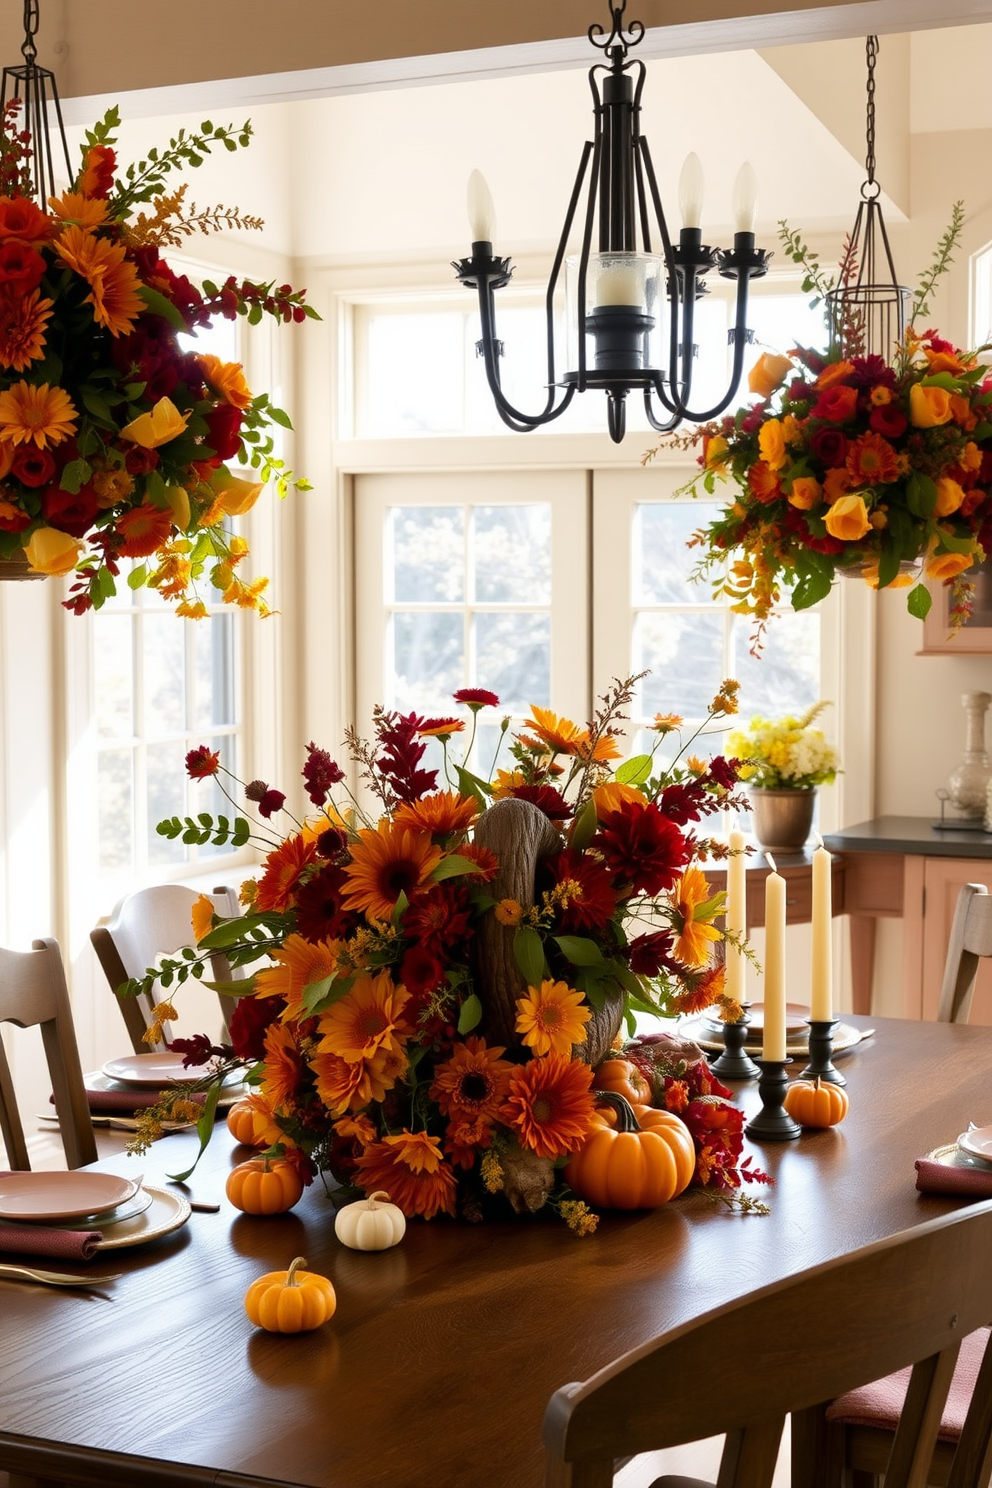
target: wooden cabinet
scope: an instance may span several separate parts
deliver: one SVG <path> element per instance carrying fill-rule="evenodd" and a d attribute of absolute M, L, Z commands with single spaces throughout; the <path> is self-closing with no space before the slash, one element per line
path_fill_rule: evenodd
<path fill-rule="evenodd" d="M 992 887 L 992 861 L 942 857 L 916 860 L 910 873 L 911 860 L 907 860 L 907 898 L 919 896 L 917 911 L 907 902 L 907 930 L 916 912 L 919 916 L 919 932 L 906 935 L 907 1015 L 932 1019 L 936 1016 L 951 926 L 960 889 L 964 884 L 979 882 Z M 981 961 L 969 1022 L 992 1026 L 992 959 Z"/>

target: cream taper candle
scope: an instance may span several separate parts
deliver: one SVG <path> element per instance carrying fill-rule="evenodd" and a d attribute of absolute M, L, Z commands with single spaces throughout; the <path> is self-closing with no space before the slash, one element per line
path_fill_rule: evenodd
<path fill-rule="evenodd" d="M 810 1021 L 830 1021 L 833 1017 L 832 994 L 832 897 L 831 880 L 832 858 L 817 835 L 818 845 L 812 856 L 811 978 L 810 985 Z"/>
<path fill-rule="evenodd" d="M 746 874 L 745 841 L 743 833 L 734 829 L 729 835 L 728 843 L 726 925 L 727 931 L 736 934 L 743 941 L 747 928 L 746 903 Z M 728 940 L 726 946 L 725 993 L 739 1003 L 743 1003 L 746 998 L 745 978 L 746 974 L 746 962 L 742 951 Z"/>
<path fill-rule="evenodd" d="M 767 1061 L 784 1061 L 786 1057 L 786 997 L 785 974 L 786 887 L 784 878 L 778 873 L 771 855 L 765 854 L 772 871 L 766 880 L 765 891 L 765 944 L 763 986 L 763 1037 L 762 1058 Z"/>

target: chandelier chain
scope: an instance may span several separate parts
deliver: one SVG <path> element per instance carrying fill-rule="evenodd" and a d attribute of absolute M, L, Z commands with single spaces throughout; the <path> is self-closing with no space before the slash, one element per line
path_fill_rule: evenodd
<path fill-rule="evenodd" d="M 610 0 L 609 6 L 612 24 L 611 32 L 606 36 L 604 25 L 594 22 L 588 29 L 587 35 L 590 42 L 609 56 L 621 60 L 625 57 L 629 49 L 641 41 L 645 33 L 645 27 L 641 21 L 631 21 L 627 29 L 627 36 L 624 35 L 624 13 L 626 9 L 627 0 Z"/>
<path fill-rule="evenodd" d="M 869 35 L 866 42 L 867 78 L 866 138 L 867 153 L 866 158 L 866 169 L 869 186 L 875 183 L 875 141 L 876 137 L 875 120 L 875 66 L 879 48 L 878 37 Z"/>
<path fill-rule="evenodd" d="M 25 35 L 21 49 L 22 55 L 28 65 L 35 62 L 37 55 L 35 39 L 39 26 L 39 7 L 38 0 L 24 0 L 23 22 Z"/>

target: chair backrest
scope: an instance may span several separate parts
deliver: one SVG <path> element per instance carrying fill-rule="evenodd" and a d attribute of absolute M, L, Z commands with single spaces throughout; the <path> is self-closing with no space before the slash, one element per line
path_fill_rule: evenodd
<path fill-rule="evenodd" d="M 34 940 L 32 950 L 24 952 L 0 949 L 0 1022 L 8 1022 L 25 1029 L 39 1025 L 51 1077 L 56 1110 L 68 1165 L 72 1169 L 97 1160 L 98 1155 L 86 1096 L 60 950 L 55 939 Z M 0 1125 L 9 1165 L 15 1170 L 31 1169 L 7 1057 L 0 1043 Z"/>
<path fill-rule="evenodd" d="M 550 1399 L 544 1421 L 548 1488 L 609 1488 L 615 1459 L 727 1433 L 719 1488 L 770 1488 L 785 1418 L 911 1364 L 913 1374 L 885 1478 L 885 1488 L 924 1483 L 961 1337 L 992 1320 L 992 1199 L 929 1222 L 785 1280 L 697 1318 L 635 1350 L 582 1383 L 563 1386 Z M 992 1437 L 992 1350 L 985 1357 L 955 1461 L 949 1488 L 979 1488 Z"/>
<path fill-rule="evenodd" d="M 992 956 L 992 898 L 983 884 L 966 884 L 960 890 L 953 919 L 937 1016 L 937 1021 L 967 1023 L 969 1017 L 980 958 Z"/>
<path fill-rule="evenodd" d="M 199 896 L 197 891 L 182 885 L 166 883 L 136 891 L 120 900 L 109 920 L 93 928 L 90 938 L 113 993 L 130 978 L 143 977 L 159 956 L 171 954 L 194 943 L 191 917 L 192 907 Z M 135 1053 L 155 1048 L 143 1039 L 150 1024 L 154 997 L 117 998 Z M 236 890 L 221 885 L 209 896 L 218 914 L 226 918 L 241 914 Z M 212 980 L 223 982 L 243 979 L 244 971 L 231 968 L 226 956 L 219 953 L 211 957 Z M 231 998 L 218 993 L 226 1029 Z"/>

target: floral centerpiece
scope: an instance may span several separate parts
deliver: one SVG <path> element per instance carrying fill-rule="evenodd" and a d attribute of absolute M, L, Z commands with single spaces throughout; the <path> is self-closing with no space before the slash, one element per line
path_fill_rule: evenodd
<path fill-rule="evenodd" d="M 177 339 L 218 317 L 301 321 L 315 313 L 291 287 L 234 280 L 197 287 L 167 265 L 161 253 L 197 231 L 260 227 L 260 221 L 223 206 L 201 210 L 185 201 L 186 185 L 169 191 L 167 177 L 185 166 L 197 166 L 214 145 L 233 151 L 249 143 L 252 128 L 203 124 L 118 174 L 113 132 L 120 122 L 115 108 L 85 136 L 80 169 L 70 188 L 41 209 L 31 197 L 29 136 L 16 132 L 17 100 L 11 102 L 0 130 L 0 560 L 18 559 L 37 574 L 77 574 L 66 606 L 79 615 L 110 598 L 123 562 L 138 559 L 127 578 L 132 588 L 148 583 L 188 618 L 207 614 L 196 584 L 202 575 L 223 600 L 266 613 L 263 579 L 245 583 L 235 571 L 248 550 L 244 538 L 230 534 L 228 519 L 248 511 L 270 476 L 284 495 L 292 478 L 276 454 L 270 426 L 291 427 L 286 414 L 249 389 L 240 366 L 184 348 Z M 231 465 L 252 467 L 254 479 L 239 478 Z"/>
<path fill-rule="evenodd" d="M 786 589 L 797 611 L 823 600 L 837 574 L 855 571 L 876 587 L 910 586 L 908 610 L 922 619 L 931 608 L 931 593 L 906 570 L 920 559 L 927 577 L 955 585 L 951 621 L 960 624 L 969 611 L 971 587 L 963 577 L 992 541 L 992 379 L 973 353 L 959 350 L 932 330 L 917 333 L 914 321 L 927 311 L 929 292 L 950 261 L 963 218 L 959 206 L 916 295 L 910 325 L 890 364 L 878 355 L 857 355 L 855 333 L 825 355 L 799 347 L 784 355 L 764 352 L 750 373 L 749 388 L 759 401 L 666 442 L 687 449 L 701 443 L 700 472 L 685 489 L 712 494 L 723 479 L 737 487 L 729 505 L 691 539 L 702 551 L 699 574 L 714 572 L 714 592 L 727 596 L 736 612 L 755 616 L 759 643 L 765 623 Z M 789 254 L 808 269 L 804 287 L 830 292 L 807 248 L 782 225 Z"/>
<path fill-rule="evenodd" d="M 239 1062 L 251 1064 L 252 1099 L 282 1151 L 311 1179 L 321 1169 L 360 1191 L 385 1190 L 407 1215 L 480 1217 L 507 1200 L 521 1212 L 553 1203 L 580 1233 L 596 1222 L 588 1207 L 562 1189 L 561 1168 L 589 1136 L 596 1107 L 597 1065 L 619 1051 L 637 1013 L 676 1015 L 716 1004 L 731 1021 L 741 1012 L 723 993 L 723 967 L 711 958 L 724 896 L 709 891 L 699 860 L 727 852 L 698 826 L 733 803 L 737 764 L 721 756 L 656 769 L 655 751 L 682 720 L 656 717 L 652 751 L 622 762 L 616 733 L 637 678 L 615 685 L 585 728 L 538 706 L 517 733 L 502 725 L 509 758 L 487 779 L 468 768 L 478 715 L 499 700 L 483 688 L 456 693 L 469 717 L 426 718 L 376 710 L 371 743 L 349 731 L 348 745 L 371 809 L 347 790 L 344 768 L 310 743 L 302 775 L 315 813 L 281 837 L 257 831 L 245 817 L 170 819 L 158 830 L 188 840 L 259 841 L 267 852 L 260 877 L 243 888 L 244 916 L 219 923 L 206 897 L 193 913 L 197 946 L 121 989 L 123 996 L 201 976 L 211 951 L 223 950 L 235 966 L 269 962 L 226 990 L 241 992 L 231 1023 L 232 1048 L 201 1037 L 173 1041 L 190 1066 L 205 1065 L 214 1090 L 200 1119 L 201 1140 L 208 1140 L 218 1076 Z M 697 1146 L 697 1181 L 726 1196 L 755 1175 L 741 1157 L 743 1121 L 692 1045 L 633 1040 L 628 1052 L 651 1077 L 655 1102 L 684 1115 Z M 186 1092 L 170 1095 L 146 1117 L 139 1150 L 167 1114 L 200 1115 Z M 284 808 L 284 793 L 260 779 L 244 788 L 265 824 Z M 199 747 L 186 758 L 189 775 L 233 783 L 215 752 Z M 711 705 L 709 719 L 734 712 L 737 683 L 726 682 Z M 423 760 L 429 739 L 442 741 L 444 780 Z M 176 1008 L 164 1000 L 149 1037 L 156 1042 Z M 460 764 L 448 751 L 469 720 L 472 732 Z"/>
<path fill-rule="evenodd" d="M 760 789 L 789 789 L 810 790 L 834 780 L 839 767 L 839 754 L 820 729 L 813 726 L 828 704 L 822 700 L 800 716 L 787 715 L 774 721 L 755 715 L 746 730 L 734 730 L 728 736 L 727 749 L 740 758 L 739 778 Z"/>

